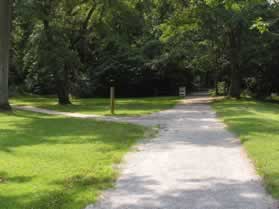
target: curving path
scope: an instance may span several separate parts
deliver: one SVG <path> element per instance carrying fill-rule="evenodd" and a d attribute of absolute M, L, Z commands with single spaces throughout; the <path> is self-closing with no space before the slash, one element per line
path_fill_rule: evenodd
<path fill-rule="evenodd" d="M 147 125 L 153 125 L 160 124 L 162 128 L 158 136 L 155 138 L 139 145 L 136 152 L 128 154 L 122 168 L 121 176 L 117 182 L 115 189 L 105 192 L 100 201 L 95 205 L 88 206 L 86 209 L 273 209 L 278 208 L 270 196 L 266 194 L 260 178 L 256 173 L 240 144 L 238 139 L 225 129 L 224 125 L 217 120 L 215 113 L 207 103 L 212 99 L 205 97 L 193 97 L 186 100 L 174 109 L 139 118 L 129 119 L 124 119 L 127 121 Z"/>
<path fill-rule="evenodd" d="M 236 137 L 224 128 L 224 124 L 217 120 L 215 113 L 208 104 L 212 99 L 203 95 L 186 99 L 176 108 L 147 116 L 135 118 L 104 117 L 74 113 L 66 113 L 30 107 L 16 107 L 19 109 L 54 115 L 62 115 L 70 117 L 87 118 L 134 123 L 149 126 L 160 125 L 161 129 L 157 137 L 138 145 L 137 151 L 127 155 L 121 169 L 121 174 L 114 189 L 104 193 L 100 201 L 95 205 L 90 205 L 85 209 L 279 209 L 278 205 L 265 191 L 260 178 L 255 172 L 254 168 L 248 159 L 244 150 Z"/>

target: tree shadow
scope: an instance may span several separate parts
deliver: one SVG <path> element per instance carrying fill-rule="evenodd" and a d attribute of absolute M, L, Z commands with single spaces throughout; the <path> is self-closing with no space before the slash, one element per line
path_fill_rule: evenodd
<path fill-rule="evenodd" d="M 262 134 L 260 135 L 269 134 L 279 135 L 279 130 L 277 126 L 276 125 L 279 121 L 269 118 L 262 118 L 248 117 L 244 117 L 238 118 L 237 117 L 229 119 L 230 129 L 235 130 L 235 132 L 239 134 L 244 140 L 242 140 L 243 143 L 249 141 L 247 140 L 251 140 L 251 138 L 245 138 L 248 136 L 252 134 L 253 135 Z"/>
<path fill-rule="evenodd" d="M 242 180 L 244 181 L 226 178 L 216 178 L 210 177 L 191 179 L 186 177 L 181 179 L 172 179 L 172 183 L 167 187 L 160 187 L 160 185 L 164 183 L 152 178 L 151 176 L 130 176 L 130 177 L 120 181 L 118 183 L 117 189 L 107 193 L 102 200 L 95 205 L 88 206 L 87 209 L 102 209 L 100 208 L 121 209 L 125 208 L 134 209 L 141 209 L 166 208 L 179 209 L 183 208 L 200 209 L 241 209 L 245 208 L 250 209 L 255 209 L 272 208 L 271 206 L 277 203 L 267 196 L 263 189 L 259 180 Z"/>
<path fill-rule="evenodd" d="M 133 175 L 119 180 L 116 188 L 109 191 L 105 194 L 101 201 L 94 205 L 88 205 L 93 202 L 92 197 L 87 202 L 79 200 L 78 195 L 91 187 L 96 187 L 100 189 L 107 189 L 114 183 L 109 179 L 98 179 L 88 176 L 74 176 L 64 181 L 56 181 L 51 183 L 62 186 L 60 190 L 46 191 L 40 193 L 36 199 L 27 204 L 23 201 L 27 199 L 32 199 L 32 193 L 28 193 L 20 196 L 0 196 L 0 203 L 13 202 L 13 208 L 22 208 L 23 204 L 26 208 L 55 209 L 65 208 L 68 205 L 72 205 L 74 209 L 76 205 L 82 205 L 88 209 L 124 209 L 122 208 L 137 209 L 169 208 L 176 209 L 186 208 L 201 209 L 242 209 L 244 208 L 251 209 L 276 208 L 277 203 L 267 196 L 261 185 L 260 180 L 238 180 L 226 178 L 215 178 L 211 177 L 197 178 L 192 179 L 186 176 L 178 179 L 172 178 L 173 183 L 162 189 L 161 185 L 166 183 L 147 175 L 143 176 L 137 175 Z M 92 196 L 97 195 L 92 191 Z"/>
<path fill-rule="evenodd" d="M 7 172 L 4 172 L 0 171 L 0 184 L 15 183 L 24 183 L 32 181 L 32 179 L 35 177 L 33 176 L 9 176 Z"/>
<path fill-rule="evenodd" d="M 265 173 L 264 175 L 264 179 L 266 183 L 266 188 L 269 193 L 273 194 L 274 197 L 278 199 L 279 199 L 279 189 L 278 191 L 279 185 L 279 172 L 277 171 L 278 172 L 273 172 Z M 279 203 L 278 206 L 279 208 Z"/>
<path fill-rule="evenodd" d="M 97 209 L 101 208 L 120 209 L 126 208 L 133 209 L 171 208 L 176 209 L 186 208 L 201 209 L 225 209 L 240 209 L 244 208 L 259 209 L 271 207 L 274 203 L 271 199 L 267 198 L 259 180 L 242 181 L 224 178 L 217 178 L 187 179 L 187 176 L 183 179 L 172 179 L 174 185 L 164 189 L 157 186 L 163 183 L 146 176 L 132 176 L 124 180 L 124 182 L 120 182 L 116 190 L 107 193 L 104 199 L 97 204 L 89 206 L 88 209 Z"/>
<path fill-rule="evenodd" d="M 239 100 L 217 101 L 214 104 L 216 105 L 221 113 L 225 111 L 227 117 L 234 116 L 244 115 L 247 116 L 251 116 L 255 114 L 255 112 L 258 112 L 268 114 L 278 114 L 278 104 L 276 103 L 272 103 L 261 101 L 256 101 L 252 99 L 243 99 Z"/>
<path fill-rule="evenodd" d="M 133 143 L 126 140 L 130 137 L 133 138 L 138 137 L 137 126 L 128 125 L 132 132 L 126 132 L 125 135 L 128 138 L 123 138 L 123 133 L 127 125 L 118 123 L 104 122 L 74 118 L 66 118 L 54 116 L 46 116 L 33 114 L 29 114 L 20 112 L 16 112 L 15 115 L 24 121 L 9 122 L 9 128 L 3 129 L 2 127 L 0 134 L 0 151 L 11 152 L 15 148 L 23 146 L 32 146 L 42 144 L 50 144 L 54 145 L 59 144 L 77 144 L 98 143 L 102 143 L 111 145 L 115 148 L 125 146 L 127 146 L 127 143 Z M 132 131 L 134 127 L 134 131 Z"/>
<path fill-rule="evenodd" d="M 111 169 L 111 161 L 117 160 L 121 153 L 128 149 L 143 133 L 143 128 L 131 125 L 73 118 L 67 118 L 56 116 L 50 116 L 16 111 L 14 114 L 5 115 L 15 118 L 3 117 L 4 120 L 0 121 L 0 155 L 5 157 L 9 160 L 14 160 L 14 156 L 19 163 L 21 156 L 26 156 L 26 170 L 18 170 L 18 172 L 24 172 L 28 169 L 36 167 L 35 162 L 41 163 L 47 167 L 42 167 L 43 171 L 36 169 L 29 171 L 39 177 L 34 180 L 35 176 L 14 176 L 15 168 L 11 174 L 8 169 L 0 173 L 0 209 L 28 209 L 32 208 L 37 209 L 58 209 L 67 208 L 76 209 L 81 205 L 85 206 L 95 200 L 101 190 L 111 188 L 116 179 L 116 175 Z M 64 147 L 61 147 L 61 155 L 54 153 L 46 151 L 43 146 L 38 149 L 33 147 L 37 145 L 49 145 L 54 147 L 65 144 L 70 149 L 75 149 L 75 145 L 87 145 L 93 147 L 91 152 L 96 152 L 97 157 L 90 162 L 85 154 L 85 163 L 88 162 L 88 167 L 85 165 L 79 166 L 83 169 L 88 169 L 91 171 L 83 170 L 79 171 L 66 167 L 61 166 L 61 170 L 57 167 L 51 165 L 52 160 L 57 163 L 55 158 L 63 155 Z M 58 176 L 48 178 L 49 169 L 55 169 L 60 172 Z M 32 156 L 38 155 L 42 158 L 46 155 L 46 162 L 37 160 L 32 161 Z M 78 174 L 83 174 L 88 172 L 94 176 L 79 175 L 67 176 L 73 173 Z M 99 149 L 94 150 L 95 144 Z M 76 160 L 73 155 L 70 159 Z M 71 166 L 75 166 L 73 161 Z M 9 164 L 4 166 L 9 168 Z M 11 191 L 14 187 L 16 191 Z M 52 181 L 48 179 L 57 179 Z M 105 159 L 110 157 L 113 159 Z M 48 163 L 48 156 L 50 160 Z"/>
<path fill-rule="evenodd" d="M 111 188 L 114 182 L 115 182 L 115 178 L 105 177 L 100 178 L 100 177 L 77 175 L 65 179 L 54 181 L 48 184 L 56 186 L 56 189 L 50 190 L 40 190 L 40 192 L 27 192 L 23 194 L 19 195 L 14 195 L 8 194 L 6 197 L 4 194 L 0 195 L 0 208 L 26 209 L 32 208 L 37 209 L 56 209 L 69 208 L 73 209 L 80 208 L 85 208 L 89 204 L 95 201 L 99 195 L 102 190 L 106 189 Z M 19 184 L 22 179 L 20 176 L 17 180 Z M 89 195 L 85 193 L 89 191 Z M 86 197 L 82 196 L 86 194 Z"/>

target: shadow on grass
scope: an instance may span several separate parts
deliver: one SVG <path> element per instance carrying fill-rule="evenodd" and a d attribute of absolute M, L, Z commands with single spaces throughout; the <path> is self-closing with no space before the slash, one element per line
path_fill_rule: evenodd
<path fill-rule="evenodd" d="M 252 99 L 241 99 L 239 100 L 225 100 L 217 101 L 216 100 L 215 105 L 218 109 L 221 114 L 225 112 L 227 117 L 231 116 L 235 116 L 248 115 L 250 116 L 255 114 L 255 112 L 271 114 L 278 114 L 278 104 L 260 101 L 256 101 Z"/>
<path fill-rule="evenodd" d="M 279 189 L 278 191 L 279 185 L 279 173 L 278 171 L 276 172 L 266 173 L 264 176 L 264 181 L 265 179 L 267 191 L 271 193 L 275 198 L 279 199 Z"/>
<path fill-rule="evenodd" d="M 0 170 L 0 184 L 13 183 L 24 183 L 32 181 L 33 177 L 34 176 L 14 176 L 10 177 L 7 172 L 1 172 Z"/>
<path fill-rule="evenodd" d="M 98 122 L 93 120 L 77 119 L 42 115 L 17 111 L 11 114 L 1 114 L 0 129 L 0 154 L 3 161 L 6 156 L 8 162 L 1 171 L 0 166 L 0 209 L 60 209 L 64 208 L 71 209 L 77 209 L 95 201 L 100 191 L 111 187 L 116 178 L 116 174 L 111 169 L 113 163 L 138 139 L 143 136 L 144 129 L 135 125 L 122 124 L 107 122 Z M 24 157 L 23 161 L 27 165 L 18 165 L 19 169 L 8 166 L 9 161 L 21 163 L 20 157 Z M 83 144 L 89 147 L 85 152 L 84 163 L 75 165 L 74 162 L 82 158 L 81 154 L 84 148 Z M 71 158 L 66 161 L 68 164 L 64 167 L 63 163 L 65 159 L 61 159 L 61 162 L 55 158 L 64 156 Z M 42 167 L 43 171 L 37 169 L 35 163 L 42 163 Z M 53 176 L 47 176 L 52 175 L 50 169 L 56 169 L 60 173 L 56 175 L 56 170 L 53 170 Z M 66 147 L 62 146 L 60 151 L 57 147 L 57 145 L 71 145 Z M 42 160 L 35 159 L 32 162 L 32 156 L 36 157 L 38 155 Z M 28 173 L 35 173 L 36 177 L 32 176 L 28 176 Z M 75 150 L 71 157 L 71 149 Z M 46 145 L 36 148 L 37 145 Z M 70 166 L 77 167 L 72 170 Z M 41 150 L 45 147 L 47 150 Z M 72 166 L 70 161 L 73 160 Z M 75 158 L 75 154 L 79 155 Z"/>
<path fill-rule="evenodd" d="M 243 117 L 238 117 L 240 118 L 234 117 L 236 118 L 230 118 L 229 121 L 232 130 L 234 130 L 243 138 L 245 138 L 244 140 L 249 140 L 244 137 L 254 134 L 262 134 L 260 135 L 268 134 L 272 134 L 279 135 L 279 129 L 273 124 L 277 124 L 279 121 L 277 120 L 266 118 Z"/>
<path fill-rule="evenodd" d="M 10 196 L 0 195 L 0 204 L 1 208 L 6 209 L 28 209 L 32 208 L 37 209 L 58 209 L 65 208 L 64 206 L 68 204 L 72 201 L 73 205 L 78 203 L 79 202 L 74 202 L 74 198 L 71 199 L 71 195 L 61 191 L 45 191 L 44 194 L 28 193 L 24 195 L 18 195 Z M 38 198 L 34 198 L 34 196 L 38 196 Z M 32 200 L 33 201 L 28 201 L 28 200 Z"/>
<path fill-rule="evenodd" d="M 279 105 L 275 104 L 260 102 L 255 102 L 254 100 L 244 99 L 240 101 L 221 102 L 216 102 L 215 105 L 218 110 L 219 114 L 224 117 L 225 121 L 230 125 L 230 129 L 236 133 L 241 136 L 243 144 L 249 140 L 251 140 L 246 137 L 252 134 L 272 134 L 279 135 L 279 129 L 277 124 L 279 124 L 279 118 L 272 118 L 271 116 L 279 115 Z"/>
<path fill-rule="evenodd" d="M 111 188 L 116 178 L 106 177 L 101 178 L 99 177 L 76 175 L 64 180 L 51 182 L 51 185 L 59 186 L 60 189 L 52 190 L 48 190 L 38 193 L 27 193 L 23 195 L 18 196 L 14 195 L 15 196 L 7 195 L 9 196 L 0 195 L 0 208 L 11 209 L 28 209 L 32 208 L 39 209 L 60 209 L 64 208 L 83 209 L 89 204 L 96 201 L 100 191 L 106 189 Z M 15 181 L 19 183 L 23 183 L 21 177 Z M 90 195 L 84 193 L 90 191 Z M 88 196 L 85 198 L 82 196 L 84 195 Z M 12 180 L 8 177 L 8 181 Z"/>
<path fill-rule="evenodd" d="M 23 119 L 24 122 L 17 121 L 13 123 L 11 122 L 8 124 L 14 128 L 10 129 L 1 129 L 0 138 L 0 150 L 10 152 L 14 148 L 22 146 L 30 146 L 42 144 L 51 144 L 55 145 L 60 144 L 72 144 L 101 143 L 113 145 L 114 149 L 125 147 L 134 141 L 127 140 L 128 137 L 133 139 L 138 136 L 139 127 L 137 126 L 107 122 L 101 122 L 90 120 L 72 118 L 68 118 L 45 116 L 37 116 L 33 114 L 28 115 L 27 113 L 16 112 L 16 117 Z M 129 127 L 130 132 L 125 132 L 125 129 Z M 126 138 L 123 137 L 124 131 Z"/>

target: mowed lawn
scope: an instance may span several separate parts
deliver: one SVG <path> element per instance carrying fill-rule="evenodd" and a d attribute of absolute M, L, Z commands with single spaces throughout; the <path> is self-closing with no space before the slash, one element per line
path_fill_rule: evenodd
<path fill-rule="evenodd" d="M 110 115 L 110 99 L 101 99 L 97 98 L 91 99 L 72 99 L 73 105 L 62 106 L 57 104 L 57 98 L 34 96 L 25 96 L 21 97 L 12 98 L 11 103 L 15 105 L 19 105 L 22 106 L 26 105 L 55 110 L 67 112 L 77 112 L 87 114 Z M 136 116 L 148 114 L 171 108 L 176 105 L 179 101 L 180 97 L 155 97 L 153 98 L 126 98 L 116 99 L 116 115 L 123 116 Z"/>
<path fill-rule="evenodd" d="M 17 111 L 9 114 L 0 113 L 0 209 L 83 209 L 86 205 L 94 202 L 102 190 L 112 187 L 117 176 L 117 172 L 113 165 L 120 162 L 123 156 L 136 141 L 144 137 L 145 128 L 133 125 L 102 122 L 97 122 L 93 120 L 89 120 L 75 119 L 42 115 Z"/>
<path fill-rule="evenodd" d="M 214 107 L 219 115 L 221 116 L 232 131 L 240 136 L 241 140 L 255 164 L 259 172 L 264 178 L 267 189 L 275 198 L 279 198 L 279 104 L 261 102 L 245 99 L 240 100 L 226 100 L 214 103 Z"/>

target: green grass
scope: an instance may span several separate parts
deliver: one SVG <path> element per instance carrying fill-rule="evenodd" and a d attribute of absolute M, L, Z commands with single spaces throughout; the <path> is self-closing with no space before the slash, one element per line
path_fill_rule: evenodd
<path fill-rule="evenodd" d="M 237 101 L 238 100 L 227 100 L 217 102 L 213 105 L 217 112 L 224 120 L 228 124 L 230 129 L 235 133 L 239 135 L 242 142 L 247 150 L 249 155 L 254 162 L 259 172 L 264 178 L 267 189 L 275 198 L 279 198 L 279 104 L 267 103 L 244 99 Z"/>
<path fill-rule="evenodd" d="M 28 96 L 22 97 L 12 98 L 11 101 L 12 104 L 21 105 L 29 105 L 48 109 L 61 111 L 68 112 L 77 112 L 86 114 L 109 115 L 110 113 L 110 99 L 73 99 L 73 105 L 63 106 L 57 105 L 57 98 L 51 98 L 35 96 L 34 97 Z M 134 116 L 154 113 L 162 110 L 171 108 L 177 104 L 179 100 L 179 97 L 156 97 L 154 98 L 142 98 L 120 99 L 116 99 L 116 115 L 123 116 Z"/>
<path fill-rule="evenodd" d="M 123 156 L 136 141 L 144 136 L 145 129 L 139 126 L 104 122 L 98 122 L 91 120 L 74 119 L 61 117 L 56 117 L 17 111 L 13 113 L 0 113 L 0 209 L 83 209 L 87 204 L 95 202 L 98 196 L 102 190 L 112 187 L 117 175 L 117 171 L 113 169 L 113 165 L 120 162 Z"/>

